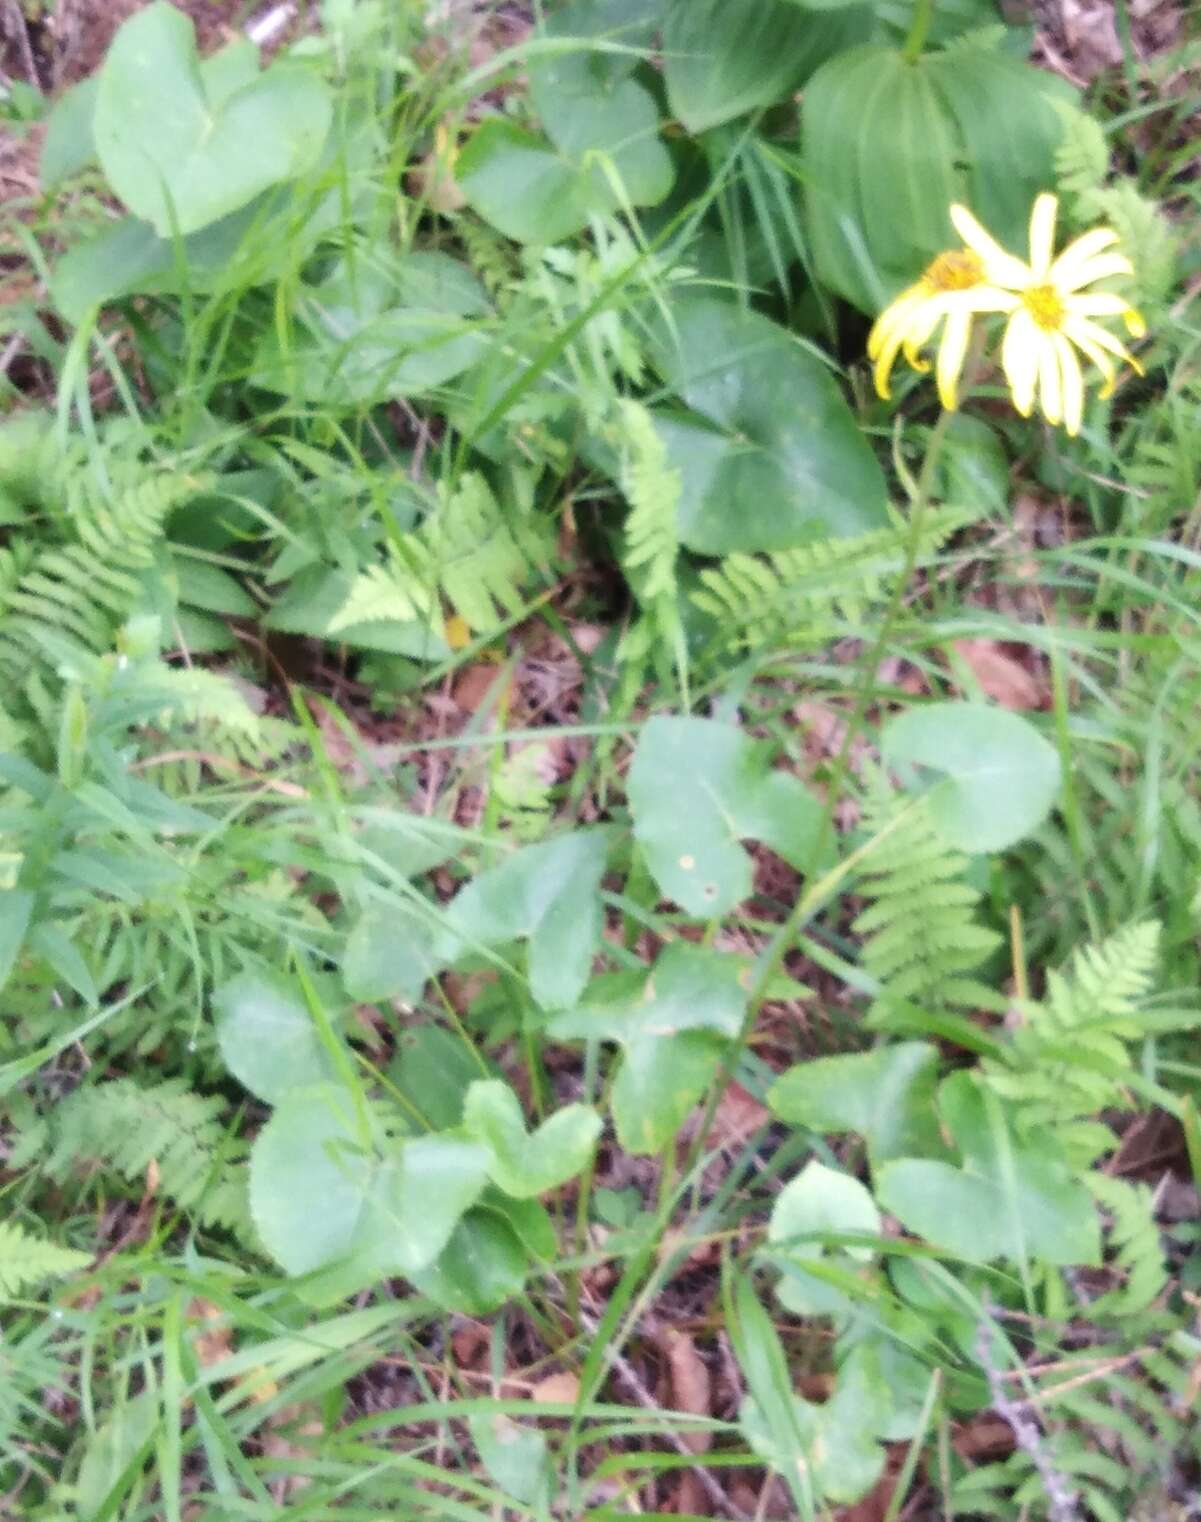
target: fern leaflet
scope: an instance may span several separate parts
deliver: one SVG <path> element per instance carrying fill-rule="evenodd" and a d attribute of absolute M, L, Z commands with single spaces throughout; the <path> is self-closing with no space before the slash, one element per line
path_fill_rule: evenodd
<path fill-rule="evenodd" d="M 47 1278 L 62 1276 L 86 1266 L 91 1260 L 88 1254 L 64 1247 L 30 1236 L 18 1223 L 0 1221 L 0 1294 L 14 1296 Z"/>

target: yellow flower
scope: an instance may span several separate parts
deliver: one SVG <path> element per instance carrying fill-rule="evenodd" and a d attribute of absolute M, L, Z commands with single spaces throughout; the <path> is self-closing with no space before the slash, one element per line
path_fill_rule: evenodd
<path fill-rule="evenodd" d="M 879 397 L 889 399 L 889 377 L 899 351 L 903 351 L 908 364 L 923 372 L 929 364 L 920 357 L 920 350 L 930 341 L 941 322 L 943 329 L 938 351 L 936 376 L 941 403 L 948 410 L 956 410 L 958 386 L 970 336 L 971 320 L 974 314 L 1008 310 L 1008 296 L 988 283 L 983 260 L 970 247 L 941 253 L 927 268 L 917 282 L 902 292 L 881 314 L 869 334 L 867 352 L 874 365 L 874 381 Z"/>
<path fill-rule="evenodd" d="M 1109 396 L 1115 384 L 1114 358 L 1129 364 L 1141 374 L 1141 367 L 1122 342 L 1094 319 L 1121 316 L 1130 334 L 1141 337 L 1146 327 L 1139 313 L 1117 294 L 1086 290 L 1101 279 L 1134 273 L 1130 260 L 1113 249 L 1118 233 L 1101 226 L 1079 236 L 1056 257 L 1054 252 L 1057 197 L 1044 193 L 1035 200 L 1030 223 L 1030 257 L 1028 263 L 1005 251 L 963 205 L 951 206 L 951 217 L 957 231 L 980 262 L 984 279 L 1005 296 L 1009 317 L 1002 345 L 1002 364 L 1017 411 L 1029 417 L 1037 400 L 1046 419 L 1054 425 L 1063 424 L 1070 435 L 1078 434 L 1083 414 L 1084 380 L 1077 350 L 1099 370 L 1105 382 L 1100 395 Z"/>

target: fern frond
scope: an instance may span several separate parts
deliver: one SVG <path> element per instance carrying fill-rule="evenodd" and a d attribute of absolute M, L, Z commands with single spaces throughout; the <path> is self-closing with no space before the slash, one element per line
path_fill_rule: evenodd
<path fill-rule="evenodd" d="M 16 1222 L 0 1222 L 0 1295 L 13 1296 L 46 1279 L 68 1274 L 86 1266 L 91 1260 L 89 1254 L 62 1247 L 30 1235 Z"/>
<path fill-rule="evenodd" d="M 387 564 L 367 567 L 357 577 L 346 600 L 329 625 L 330 634 L 370 620 L 418 620 L 439 628 L 441 596 L 476 634 L 496 628 L 503 614 L 514 614 L 523 604 L 522 588 L 546 564 L 550 547 L 545 528 L 521 506 L 504 511 L 481 474 L 467 473 L 416 530 L 401 539 Z"/>
<path fill-rule="evenodd" d="M 674 596 L 676 584 L 676 564 L 680 548 L 677 526 L 677 511 L 682 490 L 681 473 L 667 464 L 666 448 L 647 409 L 635 401 L 620 401 L 618 421 L 622 459 L 619 482 L 631 508 L 625 524 L 626 548 L 622 559 L 638 598 L 645 605 L 653 605 L 661 598 Z"/>
<path fill-rule="evenodd" d="M 1159 1227 L 1155 1218 L 1153 1194 L 1146 1186 L 1095 1171 L 1085 1174 L 1085 1182 L 1110 1216 L 1109 1245 L 1112 1251 L 1111 1268 L 1122 1277 L 1120 1285 L 1089 1304 L 1089 1316 L 1095 1318 L 1104 1315 L 1124 1318 L 1147 1310 L 1162 1294 L 1168 1279 Z"/>
<path fill-rule="evenodd" d="M 1023 1022 L 1012 1030 L 1004 1058 L 986 1059 L 981 1068 L 986 1081 L 1009 1105 L 1019 1127 L 1052 1126 L 1065 1135 L 1071 1126 L 1113 1106 L 1127 1104 L 1124 1083 L 1135 1069 L 1130 1046 L 1142 1036 L 1141 1002 L 1149 991 L 1158 953 L 1159 925 L 1151 922 L 1129 925 L 1098 946 L 1078 950 L 1067 973 L 1050 972 L 1044 999 L 1019 1004 Z"/>
<path fill-rule="evenodd" d="M 885 596 L 891 579 L 905 567 L 908 525 L 898 513 L 890 527 L 857 537 L 821 540 L 809 545 L 761 556 L 740 553 L 727 556 L 719 566 L 700 572 L 701 588 L 693 593 L 693 602 L 719 623 L 724 644 L 747 648 L 787 643 L 820 644 L 860 622 L 867 606 Z M 947 508 L 926 513 L 915 565 L 924 565 L 966 520 L 960 510 Z"/>
<path fill-rule="evenodd" d="M 1075 200 L 1088 197 L 1103 186 L 1109 173 L 1110 151 L 1108 140 L 1100 124 L 1093 116 L 1066 102 L 1056 100 L 1053 104 L 1063 124 L 1063 135 L 1055 153 L 1056 180 L 1061 194 Z"/>
<path fill-rule="evenodd" d="M 177 473 L 145 480 L 110 503 L 100 502 L 76 489 L 61 524 L 71 536 L 66 544 L 49 544 L 32 556 L 7 587 L 0 576 L 0 669 L 25 676 L 31 661 L 53 671 L 74 652 L 90 656 L 106 652 L 142 594 L 140 575 L 152 565 L 167 517 L 181 502 L 205 488 L 210 478 Z"/>
<path fill-rule="evenodd" d="M 76 1169 L 89 1163 L 106 1167 L 130 1183 L 143 1184 L 152 1162 L 157 1170 L 157 1189 L 185 1210 L 194 1211 L 205 1224 L 245 1232 L 249 1218 L 243 1169 L 233 1160 L 222 1120 L 223 1102 L 193 1093 L 184 1080 L 175 1079 L 144 1087 L 125 1077 L 79 1088 L 56 1107 L 51 1116 L 51 1146 L 44 1165 L 50 1176 L 63 1180 Z"/>
<path fill-rule="evenodd" d="M 996 994 L 974 975 L 1000 943 L 1000 937 L 978 921 L 976 910 L 982 896 L 964 880 L 968 859 L 947 846 L 933 824 L 925 801 L 899 798 L 877 779 L 863 824 L 879 840 L 865 862 L 861 892 L 873 902 L 854 921 L 854 931 L 865 938 L 861 953 L 862 966 L 881 986 L 869 1018 L 875 1023 L 886 1020 L 892 1006 L 907 1002 L 929 1012 L 996 1007 Z"/>

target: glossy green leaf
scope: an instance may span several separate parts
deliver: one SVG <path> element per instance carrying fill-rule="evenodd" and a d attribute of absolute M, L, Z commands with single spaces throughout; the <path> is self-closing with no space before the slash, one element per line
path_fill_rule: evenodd
<path fill-rule="evenodd" d="M 752 886 L 752 863 L 740 841 L 751 839 L 762 841 L 795 867 L 805 866 L 817 842 L 822 807 L 797 778 L 772 768 L 773 748 L 731 725 L 701 718 L 660 716 L 650 719 L 643 727 L 628 775 L 627 788 L 636 837 L 660 891 L 698 918 L 725 914 L 748 897 Z"/>
<path fill-rule="evenodd" d="M 397 1038 L 397 1050 L 387 1074 L 410 1106 L 436 1131 L 460 1126 L 467 1092 L 471 1084 L 480 1078 L 482 1069 L 462 1037 L 434 1024 L 402 1028 Z"/>
<path fill-rule="evenodd" d="M 199 65 L 192 23 L 182 12 L 159 0 L 126 20 L 115 37 L 101 70 L 94 121 L 96 146 L 104 172 L 116 193 L 134 214 L 153 224 L 160 237 L 191 233 L 234 212 L 271 185 L 294 177 L 315 162 L 331 124 L 332 106 L 327 88 L 313 72 L 277 64 L 249 83 L 227 93 L 230 80 L 216 75 L 211 94 Z"/>
<path fill-rule="evenodd" d="M 446 1245 L 461 1217 L 477 1199 L 486 1181 L 487 1150 L 454 1135 L 429 1135 L 393 1143 L 374 1135 L 364 1139 L 350 1095 L 330 1083 L 289 1093 L 256 1139 L 251 1156 L 251 1205 L 255 1224 L 266 1247 L 289 1274 L 301 1274 L 349 1259 L 362 1274 L 416 1273 L 430 1265 Z"/>
<path fill-rule="evenodd" d="M 936 1047 L 920 1042 L 900 1042 L 877 1047 L 873 1051 L 813 1059 L 792 1067 L 774 1083 L 768 1094 L 768 1105 L 781 1120 L 824 1133 L 854 1132 L 866 1141 L 874 1168 L 894 1157 L 919 1155 L 938 1156 L 945 1149 L 940 1141 L 934 1103 L 940 1061 Z"/>
<path fill-rule="evenodd" d="M 744 113 L 782 100 L 801 84 L 826 58 L 870 34 L 871 6 L 846 4 L 820 15 L 783 0 L 665 0 L 663 34 L 664 69 L 671 108 L 692 134 L 698 133 Z"/>
<path fill-rule="evenodd" d="M 948 843 L 970 853 L 1003 850 L 1033 832 L 1047 816 L 1060 790 L 1059 754 L 1028 720 L 1006 709 L 968 702 L 945 702 L 907 710 L 885 727 L 882 748 L 885 764 L 903 774 L 925 780 L 936 777 L 927 794 L 931 818 Z"/>
<path fill-rule="evenodd" d="M 773 1205 L 768 1235 L 768 1243 L 778 1245 L 771 1258 L 776 1265 L 787 1264 L 787 1271 L 776 1285 L 776 1296 L 785 1308 L 799 1315 L 840 1315 L 852 1308 L 850 1300 L 838 1287 L 804 1272 L 809 1264 L 822 1262 L 828 1251 L 820 1241 L 793 1242 L 795 1238 L 821 1232 L 880 1234 L 880 1214 L 866 1187 L 851 1175 L 829 1168 L 814 1159 L 780 1192 Z M 834 1260 L 867 1262 L 873 1256 L 871 1247 L 846 1246 L 838 1249 Z"/>
<path fill-rule="evenodd" d="M 1048 1131 L 1019 1139 L 1007 1125 L 997 1100 L 984 1092 L 969 1073 L 960 1072 L 945 1080 L 940 1095 L 940 1114 L 962 1157 L 962 1168 L 937 1160 L 899 1159 L 886 1164 L 877 1176 L 877 1199 L 913 1233 L 971 1262 L 1001 1259 L 1084 1266 L 1100 1262 L 1100 1236 L 1095 1203 L 1089 1189 L 1072 1173 L 1062 1148 Z"/>
<path fill-rule="evenodd" d="M 714 297 L 689 296 L 673 303 L 671 326 L 659 328 L 655 340 L 656 361 L 668 385 L 679 395 L 692 414 L 658 413 L 655 420 L 683 484 L 678 521 L 680 537 L 690 548 L 708 554 L 788 548 L 816 538 L 859 534 L 886 525 L 886 488 L 880 467 L 825 364 L 784 329 L 759 314 Z"/>
<path fill-rule="evenodd" d="M 333 1064 L 299 988 L 287 979 L 265 972 L 246 972 L 217 988 L 212 1000 L 219 1048 L 228 1068 L 248 1090 L 269 1104 L 276 1104 L 292 1090 L 320 1083 L 333 1077 Z"/>
<path fill-rule="evenodd" d="M 492 1151 L 489 1175 L 502 1190 L 519 1199 L 539 1197 L 582 1171 L 592 1158 L 601 1128 L 600 1118 L 590 1106 L 572 1103 L 556 1111 L 531 1134 L 527 1133 L 519 1099 L 508 1085 L 498 1080 L 474 1081 L 465 1097 L 464 1126 L 467 1133 Z"/>

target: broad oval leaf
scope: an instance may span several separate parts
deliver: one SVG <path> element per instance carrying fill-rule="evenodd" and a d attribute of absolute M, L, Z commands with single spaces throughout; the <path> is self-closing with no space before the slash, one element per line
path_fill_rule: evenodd
<path fill-rule="evenodd" d="M 875 44 L 852 49 L 823 65 L 808 85 L 802 101 L 802 149 L 807 217 L 815 266 L 823 282 L 866 312 L 878 311 L 940 251 L 957 243 L 947 210 L 954 200 L 967 202 L 1001 240 L 1021 251 L 1025 242 L 1025 225 L 1034 195 L 1054 184 L 1054 152 L 1063 131 L 1050 99 L 1056 89 L 1046 75 L 1005 54 L 966 44 L 911 60 L 894 48 Z"/>
<path fill-rule="evenodd" d="M 871 5 L 839 5 L 827 15 L 810 14 L 785 0 L 667 0 L 664 11 L 663 40 L 664 67 L 670 106 L 693 135 L 744 113 L 781 100 L 800 84 L 825 59 L 871 33 Z"/>
<path fill-rule="evenodd" d="M 907 710 L 884 729 L 882 747 L 885 764 L 903 773 L 917 767 L 940 777 L 926 794 L 932 820 L 950 845 L 970 853 L 1000 851 L 1026 837 L 1045 820 L 1061 787 L 1059 753 L 1026 719 L 1008 710 L 975 703 L 945 702 Z"/>
<path fill-rule="evenodd" d="M 886 490 L 881 468 L 825 364 L 778 325 L 758 314 L 713 297 L 683 297 L 672 306 L 672 323 L 655 333 L 655 359 L 669 386 L 678 393 L 692 414 L 656 414 L 672 467 L 679 470 L 683 486 L 677 526 L 687 547 L 706 554 L 785 549 L 818 538 L 856 535 L 887 525 Z"/>
<path fill-rule="evenodd" d="M 444 1309 L 472 1316 L 485 1316 L 521 1293 L 530 1264 L 521 1243 L 504 1216 L 492 1209 L 481 1207 L 469 1211 L 461 1220 L 435 1263 L 410 1276 L 417 1289 Z"/>
<path fill-rule="evenodd" d="M 160 237 L 191 233 L 239 209 L 268 187 L 299 174 L 317 159 L 333 118 L 330 96 L 322 81 L 309 71 L 278 65 L 226 95 L 224 82 L 216 81 L 211 93 L 199 65 L 193 23 L 178 9 L 160 0 L 132 16 L 117 32 L 101 70 L 94 121 L 96 148 L 109 183 L 131 211 L 153 224 Z"/>
<path fill-rule="evenodd" d="M 807 1264 L 820 1263 L 829 1251 L 820 1240 L 798 1242 L 793 1239 L 826 1233 L 880 1233 L 880 1214 L 868 1190 L 856 1178 L 812 1160 L 780 1193 L 773 1206 L 767 1241 L 777 1247 L 772 1260 L 788 1269 L 776 1286 L 776 1296 L 786 1308 L 798 1315 L 838 1315 L 850 1309 L 851 1301 L 838 1287 L 804 1272 Z M 869 1261 L 874 1251 L 868 1246 L 842 1246 L 832 1250 L 852 1260 Z"/>

